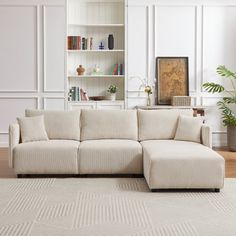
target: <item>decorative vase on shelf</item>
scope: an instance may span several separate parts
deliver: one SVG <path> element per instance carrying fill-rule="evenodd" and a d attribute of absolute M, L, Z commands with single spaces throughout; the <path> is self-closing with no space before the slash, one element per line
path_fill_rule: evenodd
<path fill-rule="evenodd" d="M 84 66 L 80 65 L 79 66 L 76 70 L 79 76 L 82 75 L 84 75 L 85 70 L 86 69 L 82 67 Z"/>
<path fill-rule="evenodd" d="M 113 50 L 114 48 L 114 39 L 113 34 L 109 34 L 108 39 L 108 46 L 109 50 Z"/>
<path fill-rule="evenodd" d="M 116 93 L 109 93 L 106 98 L 108 99 L 106 100 L 115 101 L 116 99 Z"/>
<path fill-rule="evenodd" d="M 147 101 L 147 106 L 151 106 L 151 99 L 150 94 L 148 94 Z"/>

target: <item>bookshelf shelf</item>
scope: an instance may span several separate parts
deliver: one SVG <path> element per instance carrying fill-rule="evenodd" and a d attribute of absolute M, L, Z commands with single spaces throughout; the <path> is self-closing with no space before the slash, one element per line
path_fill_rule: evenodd
<path fill-rule="evenodd" d="M 77 75 L 69 75 L 66 77 L 71 78 L 80 78 L 78 79 L 83 78 L 123 78 L 126 76 L 122 75 L 79 75 L 81 76 Z"/>
<path fill-rule="evenodd" d="M 124 27 L 124 24 L 68 24 L 69 27 Z"/>
<path fill-rule="evenodd" d="M 124 52 L 124 50 L 122 49 L 117 49 L 109 50 L 106 49 L 102 50 L 67 50 L 68 53 L 113 53 L 120 52 Z"/>

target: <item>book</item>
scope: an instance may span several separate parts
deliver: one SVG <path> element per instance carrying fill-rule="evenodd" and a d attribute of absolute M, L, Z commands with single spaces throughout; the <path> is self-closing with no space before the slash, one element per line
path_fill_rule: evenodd
<path fill-rule="evenodd" d="M 81 50 L 81 36 L 77 36 L 77 49 L 80 50 Z"/>
<path fill-rule="evenodd" d="M 117 75 L 118 69 L 118 64 L 115 64 L 115 65 L 112 75 Z"/>
<path fill-rule="evenodd" d="M 75 95 L 76 99 L 75 97 L 76 101 L 80 101 L 81 100 L 80 93 L 80 88 L 78 87 L 76 87 L 76 97 Z"/>
<path fill-rule="evenodd" d="M 123 64 L 120 64 L 120 75 L 123 75 Z"/>
<path fill-rule="evenodd" d="M 75 90 L 76 92 L 76 88 L 77 87 L 73 86 L 71 88 L 71 97 L 72 101 L 76 101 L 76 95 Z"/>
<path fill-rule="evenodd" d="M 71 50 L 72 48 L 72 36 L 68 36 L 67 44 L 68 42 L 67 46 L 68 50 Z"/>
<path fill-rule="evenodd" d="M 82 41 L 82 50 L 85 50 L 85 38 L 83 36 Z"/>
<path fill-rule="evenodd" d="M 120 64 L 118 64 L 117 75 L 120 75 Z"/>

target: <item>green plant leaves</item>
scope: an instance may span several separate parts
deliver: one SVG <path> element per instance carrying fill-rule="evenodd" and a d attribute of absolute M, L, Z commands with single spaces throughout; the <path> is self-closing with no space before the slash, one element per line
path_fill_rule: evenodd
<path fill-rule="evenodd" d="M 236 79 L 236 73 L 233 72 L 228 69 L 223 65 L 219 65 L 221 66 L 218 66 L 216 71 L 217 71 L 218 74 L 224 77 L 232 77 Z"/>
<path fill-rule="evenodd" d="M 232 110 L 228 107 L 227 106 L 223 101 L 219 101 L 218 103 L 217 101 L 217 106 L 218 104 L 220 111 L 221 109 L 222 121 L 224 126 L 236 126 L 236 118 Z"/>
<path fill-rule="evenodd" d="M 217 103 L 218 106 L 221 112 L 223 124 L 225 126 L 236 126 L 236 118 L 234 112 L 227 106 L 231 104 L 236 104 L 236 94 L 235 87 L 236 73 L 231 71 L 224 66 L 225 65 L 221 65 L 217 67 L 217 73 L 223 77 L 228 78 L 231 80 L 232 86 L 234 91 L 227 91 L 222 85 L 211 82 L 204 83 L 203 86 L 207 92 L 212 93 L 220 93 L 224 91 L 230 95 L 232 97 L 223 97 L 222 100 Z"/>
<path fill-rule="evenodd" d="M 223 86 L 212 82 L 208 82 L 203 84 L 203 89 L 204 87 L 206 91 L 210 93 L 220 93 L 224 91 L 225 90 Z"/>

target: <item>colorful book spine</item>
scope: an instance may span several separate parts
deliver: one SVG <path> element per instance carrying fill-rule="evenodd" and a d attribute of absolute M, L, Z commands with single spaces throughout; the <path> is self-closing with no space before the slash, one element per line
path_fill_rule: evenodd
<path fill-rule="evenodd" d="M 74 86 L 72 87 L 71 88 L 71 97 L 72 101 L 76 101 L 76 87 Z"/>
<path fill-rule="evenodd" d="M 112 75 L 117 75 L 118 73 L 118 64 L 115 64 L 115 65 Z"/>
<path fill-rule="evenodd" d="M 123 64 L 120 64 L 120 74 L 118 75 L 123 75 Z"/>
<path fill-rule="evenodd" d="M 76 99 L 75 97 L 76 101 L 80 101 L 81 100 L 80 93 L 80 88 L 78 87 L 76 87 Z"/>
<path fill-rule="evenodd" d="M 82 41 L 82 50 L 85 50 L 85 38 L 83 36 Z"/>
<path fill-rule="evenodd" d="M 67 40 L 68 46 L 67 45 L 69 51 L 70 50 L 72 49 L 72 36 L 68 36 L 68 42 Z"/>
<path fill-rule="evenodd" d="M 80 50 L 81 50 L 81 36 L 77 36 L 77 49 Z"/>

